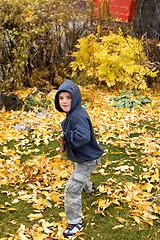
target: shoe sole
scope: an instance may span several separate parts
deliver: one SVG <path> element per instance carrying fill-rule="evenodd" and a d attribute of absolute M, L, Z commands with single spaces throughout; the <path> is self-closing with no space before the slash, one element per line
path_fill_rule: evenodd
<path fill-rule="evenodd" d="M 63 232 L 63 236 L 66 238 L 70 238 L 77 235 L 75 234 L 78 233 L 79 233 L 83 231 L 83 227 L 82 229 L 74 234 L 70 235 L 65 235 Z"/>

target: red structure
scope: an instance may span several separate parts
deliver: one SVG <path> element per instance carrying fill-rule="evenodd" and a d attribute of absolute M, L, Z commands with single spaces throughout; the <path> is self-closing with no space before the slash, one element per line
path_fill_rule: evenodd
<path fill-rule="evenodd" d="M 135 12 L 136 0 L 93 0 L 93 13 L 94 17 L 99 18 L 105 18 L 109 15 L 115 19 L 116 21 L 130 23 L 133 19 L 135 15 Z"/>
<path fill-rule="evenodd" d="M 109 14 L 108 1 L 106 0 L 91 0 L 92 4 L 92 9 L 93 17 L 97 19 L 103 19 L 109 16 Z"/>

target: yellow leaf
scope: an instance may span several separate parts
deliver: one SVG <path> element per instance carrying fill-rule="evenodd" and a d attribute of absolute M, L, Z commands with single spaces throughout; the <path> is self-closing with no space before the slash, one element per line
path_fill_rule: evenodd
<path fill-rule="evenodd" d="M 120 217 L 116 217 L 119 222 L 121 223 L 128 222 L 126 219 Z"/>
<path fill-rule="evenodd" d="M 146 191 L 151 192 L 153 187 L 153 185 L 147 182 L 144 186 L 143 189 L 148 190 Z"/>
<path fill-rule="evenodd" d="M 47 200 L 45 200 L 44 202 L 44 206 L 45 205 L 50 208 L 52 208 L 52 204 Z"/>
<path fill-rule="evenodd" d="M 78 232 L 77 231 L 76 236 L 84 235 L 86 233 L 82 232 Z"/>
<path fill-rule="evenodd" d="M 155 206 L 153 206 L 155 213 L 160 214 L 160 206 L 153 205 Z"/>
<path fill-rule="evenodd" d="M 19 233 L 20 239 L 23 240 L 28 240 L 30 239 L 26 237 L 23 233 Z"/>
<path fill-rule="evenodd" d="M 20 165 L 21 161 L 18 159 L 15 160 L 16 165 Z"/>
<path fill-rule="evenodd" d="M 119 170 L 123 172 L 127 170 L 133 170 L 134 172 L 134 168 L 135 167 L 131 166 L 124 165 L 119 167 L 114 168 L 115 170 Z"/>
<path fill-rule="evenodd" d="M 100 200 L 98 205 L 100 206 L 98 207 L 104 207 L 106 202 L 106 200 Z"/>
<path fill-rule="evenodd" d="M 139 224 L 141 223 L 140 219 L 138 218 L 140 217 L 134 216 L 131 217 Z"/>
<path fill-rule="evenodd" d="M 8 208 L 7 211 L 16 211 L 18 209 L 14 208 Z"/>
<path fill-rule="evenodd" d="M 100 193 L 103 193 L 104 191 L 104 185 L 100 186 L 99 189 Z"/>
<path fill-rule="evenodd" d="M 45 226 L 44 231 L 47 235 L 47 233 L 52 233 L 52 229 L 51 231 L 50 229 L 46 227 Z"/>
<path fill-rule="evenodd" d="M 40 214 L 29 214 L 28 217 L 30 220 L 30 221 L 37 220 L 43 218 L 43 216 L 40 212 Z"/>
<path fill-rule="evenodd" d="M 115 229 L 123 228 L 125 226 L 123 225 L 117 225 L 113 227 L 112 230 L 117 230 Z"/>
<path fill-rule="evenodd" d="M 156 138 L 160 138 L 160 134 L 157 133 L 155 136 Z"/>
<path fill-rule="evenodd" d="M 153 156 L 160 156 L 160 152 L 156 151 L 154 151 L 153 154 Z"/>
<path fill-rule="evenodd" d="M 153 220 L 158 219 L 158 217 L 149 213 L 150 212 L 144 211 L 144 218 L 152 219 Z"/>
<path fill-rule="evenodd" d="M 44 239 L 49 235 L 45 234 L 37 233 L 36 236 L 35 235 L 33 239 L 36 240 L 43 240 Z"/>
<path fill-rule="evenodd" d="M 59 194 L 57 193 L 52 192 L 51 195 L 52 200 L 56 202 L 60 201 L 59 200 Z"/>
<path fill-rule="evenodd" d="M 147 179 L 151 177 L 149 173 L 148 174 L 144 174 L 143 177 L 143 178 Z"/>
<path fill-rule="evenodd" d="M 64 219 L 65 222 L 66 220 L 66 216 L 64 212 L 59 213 L 59 216 Z"/>
<path fill-rule="evenodd" d="M 117 201 L 119 200 L 113 200 L 113 203 L 117 205 L 119 205 L 121 204 Z"/>
<path fill-rule="evenodd" d="M 18 233 L 21 240 L 28 240 L 28 239 L 24 234 L 25 229 L 25 225 L 21 224 L 19 230 L 18 228 Z"/>
<path fill-rule="evenodd" d="M 151 220 L 145 219 L 145 223 L 146 222 L 151 226 L 153 226 L 153 220 Z"/>
<path fill-rule="evenodd" d="M 62 178 L 65 178 L 69 176 L 69 174 L 66 170 L 62 170 L 61 175 Z"/>
<path fill-rule="evenodd" d="M 8 148 L 5 146 L 3 146 L 3 151 L 8 151 Z"/>
<path fill-rule="evenodd" d="M 159 181 L 159 169 L 157 167 L 155 170 L 155 174 L 151 176 L 152 178 L 152 180 L 157 181 Z"/>
<path fill-rule="evenodd" d="M 32 189 L 36 189 L 36 186 L 32 184 L 28 184 L 28 186 Z"/>

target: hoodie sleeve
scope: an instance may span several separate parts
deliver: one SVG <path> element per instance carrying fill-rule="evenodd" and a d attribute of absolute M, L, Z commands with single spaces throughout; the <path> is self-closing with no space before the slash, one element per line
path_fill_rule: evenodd
<path fill-rule="evenodd" d="M 90 138 L 91 134 L 89 120 L 87 118 L 81 117 L 80 117 L 75 125 L 73 130 L 69 131 L 65 131 L 64 133 L 64 137 L 66 140 L 67 141 L 72 143 L 74 147 L 79 147 L 89 142 L 91 137 Z"/>

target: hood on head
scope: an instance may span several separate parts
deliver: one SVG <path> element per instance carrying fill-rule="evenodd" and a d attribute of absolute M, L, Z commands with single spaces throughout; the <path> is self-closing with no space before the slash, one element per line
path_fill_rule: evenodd
<path fill-rule="evenodd" d="M 61 86 L 59 88 L 55 96 L 55 105 L 56 109 L 60 112 L 64 112 L 62 108 L 60 107 L 59 102 L 59 95 L 60 93 L 65 91 L 69 92 L 72 96 L 72 100 L 70 112 L 72 112 L 76 107 L 81 106 L 82 97 L 80 91 L 79 87 L 73 82 L 70 80 L 65 80 Z"/>

